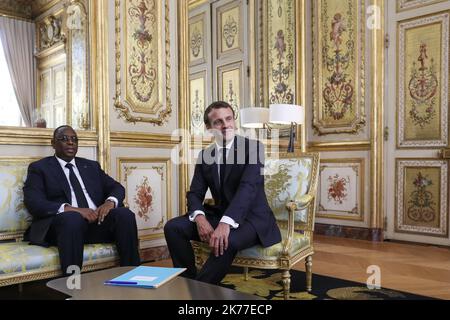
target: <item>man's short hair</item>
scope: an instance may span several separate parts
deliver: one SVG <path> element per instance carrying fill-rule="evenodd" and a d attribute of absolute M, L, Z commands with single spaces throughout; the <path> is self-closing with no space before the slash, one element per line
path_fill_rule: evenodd
<path fill-rule="evenodd" d="M 58 127 L 54 130 L 53 135 L 53 139 L 56 139 L 56 136 L 59 131 L 64 128 L 69 128 L 73 130 L 75 133 L 75 130 L 69 125 L 62 125 Z"/>
<path fill-rule="evenodd" d="M 227 108 L 231 109 L 231 110 L 233 114 L 233 118 L 235 118 L 235 114 L 233 109 L 229 103 L 222 101 L 217 101 L 212 103 L 205 109 L 204 116 L 204 123 L 205 125 L 209 125 L 209 119 L 208 117 L 209 113 L 213 111 L 214 109 Z"/>

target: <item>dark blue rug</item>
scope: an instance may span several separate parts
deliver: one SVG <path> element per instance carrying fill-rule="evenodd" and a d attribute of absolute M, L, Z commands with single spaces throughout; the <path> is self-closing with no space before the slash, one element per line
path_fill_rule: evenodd
<path fill-rule="evenodd" d="M 312 292 L 308 293 L 306 290 L 306 280 L 304 271 L 291 270 L 291 282 L 290 299 L 309 300 L 438 300 L 430 297 L 417 295 L 396 290 L 383 288 L 379 289 L 368 289 L 365 284 L 321 275 L 313 274 L 312 281 Z M 233 289 L 242 292 L 259 296 L 269 300 L 274 300 L 283 299 L 283 293 L 281 277 L 282 273 L 275 270 L 249 269 L 249 279 L 245 281 L 243 275 L 243 269 L 238 267 L 233 267 L 230 273 L 221 281 L 221 286 Z"/>

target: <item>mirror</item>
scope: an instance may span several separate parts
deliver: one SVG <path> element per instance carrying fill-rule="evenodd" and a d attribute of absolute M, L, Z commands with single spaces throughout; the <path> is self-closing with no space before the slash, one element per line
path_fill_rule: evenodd
<path fill-rule="evenodd" d="M 54 128 L 63 124 L 71 124 L 76 130 L 92 129 L 92 113 L 90 109 L 89 38 L 89 0 L 23 0 L 12 5 L 9 1 L 0 3 L 0 52 L 0 85 L 5 89 L 7 98 L 0 102 L 0 111 L 3 115 L 0 125 L 47 128 Z M 24 54 L 13 54 L 19 52 Z"/>

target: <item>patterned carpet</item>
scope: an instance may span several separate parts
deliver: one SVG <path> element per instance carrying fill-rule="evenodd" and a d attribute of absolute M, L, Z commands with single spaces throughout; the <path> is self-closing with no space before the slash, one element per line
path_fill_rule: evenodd
<path fill-rule="evenodd" d="M 312 285 L 313 289 L 310 294 L 305 290 L 306 286 L 305 273 L 301 271 L 291 270 L 291 290 L 290 299 L 309 300 L 428 300 L 433 298 L 384 288 L 371 290 L 364 284 L 330 277 L 313 274 Z M 281 272 L 276 272 L 272 270 L 250 269 L 248 282 L 244 280 L 242 268 L 233 267 L 232 271 L 225 277 L 221 284 L 224 287 L 234 289 L 238 291 L 255 295 L 271 300 L 279 300 L 283 299 L 283 294 L 281 278 Z"/>

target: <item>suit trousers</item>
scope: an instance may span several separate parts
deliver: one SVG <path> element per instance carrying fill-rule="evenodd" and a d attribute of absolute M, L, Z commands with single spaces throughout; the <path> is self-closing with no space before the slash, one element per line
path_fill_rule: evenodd
<path fill-rule="evenodd" d="M 46 237 L 46 241 L 50 244 L 58 247 L 61 268 L 64 275 L 71 275 L 67 272 L 67 268 L 73 264 L 82 269 L 84 244 L 105 243 L 115 243 L 119 254 L 121 266 L 138 266 L 140 262 L 138 247 L 137 227 L 134 213 L 127 208 L 121 207 L 111 210 L 104 220 L 102 224 L 98 225 L 97 222 L 90 223 L 77 212 L 68 211 L 58 214 L 53 220 Z"/>
<path fill-rule="evenodd" d="M 238 251 L 248 248 L 259 243 L 259 240 L 256 231 L 250 223 L 242 223 L 236 230 L 231 228 L 228 240 L 228 246 L 223 255 L 216 257 L 212 251 L 202 268 L 198 273 L 195 264 L 195 258 L 192 246 L 190 240 L 200 241 L 196 225 L 196 223 L 190 221 L 188 215 L 178 217 L 174 218 L 167 222 L 164 228 L 165 236 L 174 267 L 182 267 L 187 269 L 182 275 L 189 278 L 213 284 L 218 284 L 227 274 Z M 205 216 L 215 230 L 221 218 L 210 215 Z"/>

